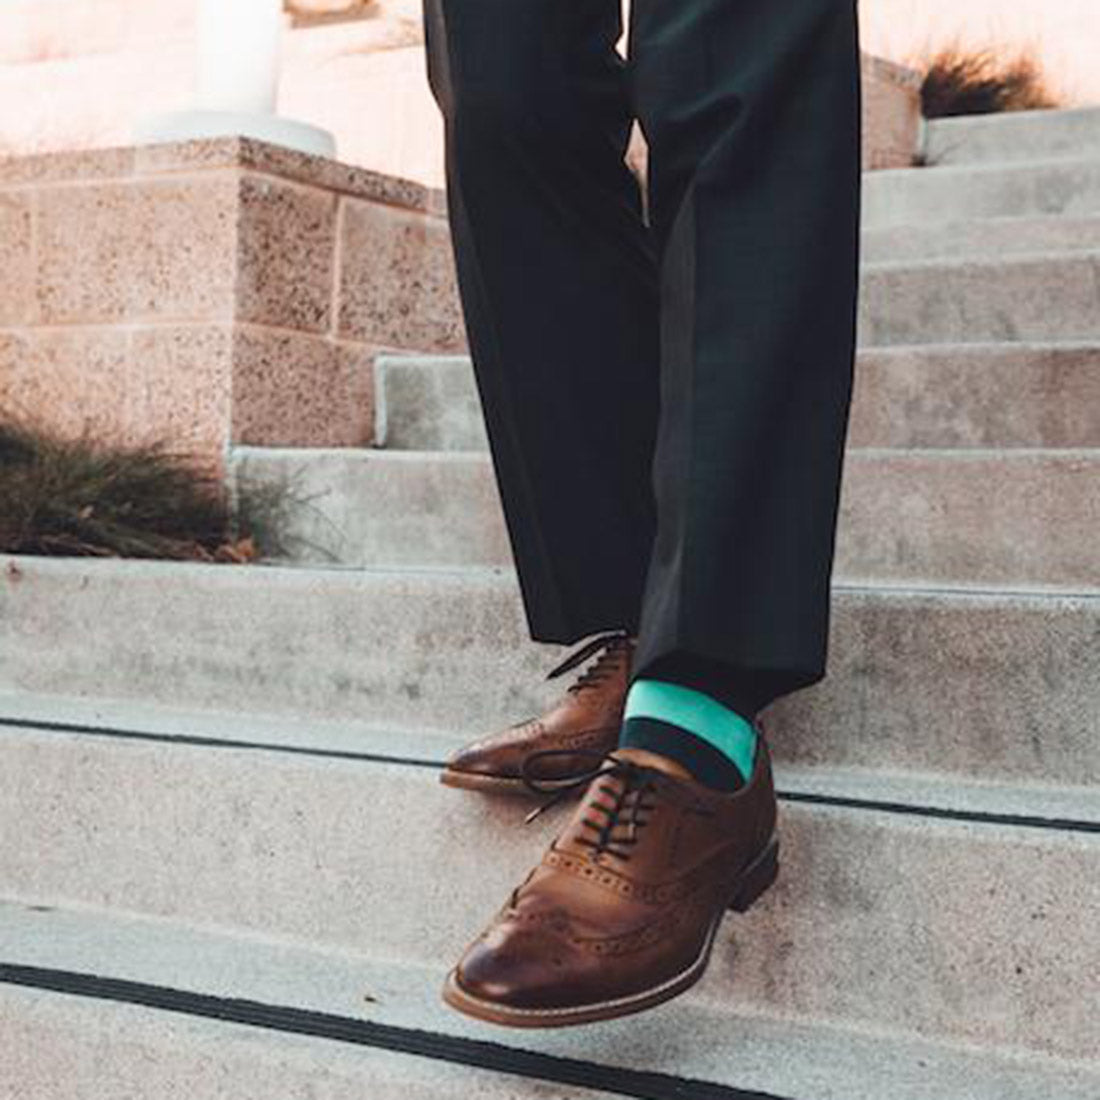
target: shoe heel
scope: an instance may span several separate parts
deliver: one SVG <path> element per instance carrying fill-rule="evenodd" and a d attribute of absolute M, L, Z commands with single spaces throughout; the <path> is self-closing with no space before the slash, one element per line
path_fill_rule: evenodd
<path fill-rule="evenodd" d="M 738 913 L 745 913 L 773 885 L 777 878 L 779 867 L 779 843 L 774 839 L 767 849 L 757 859 L 743 875 L 729 904 L 729 909 Z"/>

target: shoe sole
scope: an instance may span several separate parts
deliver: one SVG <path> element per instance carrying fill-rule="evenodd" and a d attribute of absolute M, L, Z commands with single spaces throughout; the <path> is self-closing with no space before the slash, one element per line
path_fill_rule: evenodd
<path fill-rule="evenodd" d="M 743 913 L 749 910 L 776 881 L 779 867 L 779 842 L 774 837 L 770 844 L 742 873 L 733 884 L 726 904 L 719 909 L 712 920 L 697 958 L 679 974 L 653 987 L 625 997 L 573 1007 L 530 1009 L 513 1007 L 476 997 L 462 989 L 457 980 L 457 970 L 450 971 L 443 989 L 443 1000 L 451 1007 L 471 1017 L 498 1025 L 521 1028 L 555 1028 L 603 1021 L 647 1010 L 682 994 L 699 981 L 707 968 L 717 931 L 726 910 Z"/>
<path fill-rule="evenodd" d="M 514 794 L 535 797 L 535 793 L 530 790 L 519 777 L 512 777 L 485 775 L 446 768 L 440 773 L 440 781 L 444 786 L 487 793 Z"/>

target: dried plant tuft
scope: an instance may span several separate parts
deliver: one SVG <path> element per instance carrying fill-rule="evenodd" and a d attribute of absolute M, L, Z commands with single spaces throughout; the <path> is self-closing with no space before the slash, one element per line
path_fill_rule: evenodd
<path fill-rule="evenodd" d="M 928 118 L 1050 108 L 1060 106 L 1058 99 L 1052 92 L 1034 50 L 1025 48 L 1013 54 L 998 48 L 979 49 L 967 48 L 956 42 L 941 49 L 919 66 L 924 75 L 921 92 L 923 114 Z"/>
<path fill-rule="evenodd" d="M 87 436 L 69 440 L 28 419 L 0 418 L 0 551 L 10 553 L 239 562 L 252 561 L 258 555 L 250 531 L 239 529 L 221 480 L 186 456 L 170 452 L 159 445 L 120 447 L 96 442 Z"/>

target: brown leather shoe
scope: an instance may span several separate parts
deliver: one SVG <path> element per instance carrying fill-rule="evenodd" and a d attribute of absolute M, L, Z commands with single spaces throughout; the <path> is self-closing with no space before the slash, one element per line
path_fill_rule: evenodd
<path fill-rule="evenodd" d="M 602 1020 L 650 1008 L 685 991 L 702 976 L 724 910 L 746 911 L 775 880 L 777 873 L 776 805 L 768 751 L 761 738 L 751 781 L 731 794 L 696 783 L 672 761 L 641 750 L 624 749 L 606 757 L 565 828 L 481 936 L 471 944 L 445 983 L 443 997 L 453 1008 L 486 1021 L 520 1027 L 554 1027 Z"/>
<path fill-rule="evenodd" d="M 546 749 L 555 752 L 538 763 L 534 777 L 545 780 L 565 780 L 585 772 L 590 767 L 591 753 L 609 753 L 617 744 L 636 640 L 624 632 L 611 632 L 595 638 L 567 657 L 546 676 L 554 679 L 599 653 L 598 659 L 571 684 L 562 698 L 541 717 L 531 718 L 465 746 L 450 757 L 440 778 L 446 786 L 509 793 L 532 793 L 523 778 L 525 761 Z M 571 750 L 582 750 L 584 755 L 573 756 Z"/>

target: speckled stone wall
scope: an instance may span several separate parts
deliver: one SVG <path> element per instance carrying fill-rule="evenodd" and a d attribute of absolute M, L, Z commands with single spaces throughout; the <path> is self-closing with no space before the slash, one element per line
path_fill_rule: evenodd
<path fill-rule="evenodd" d="M 921 78 L 917 72 L 885 60 L 864 54 L 862 60 L 863 154 L 864 168 L 870 170 L 912 166 L 920 144 L 922 121 L 919 93 Z"/>
<path fill-rule="evenodd" d="M 458 352 L 464 345 L 442 194 L 417 184 L 240 139 L 16 158 L 0 161 L 0 407 L 30 413 L 66 430 L 132 442 L 160 439 L 218 466 L 233 442 L 282 446 L 344 446 L 371 443 L 373 420 L 372 356 L 382 349 Z"/>

